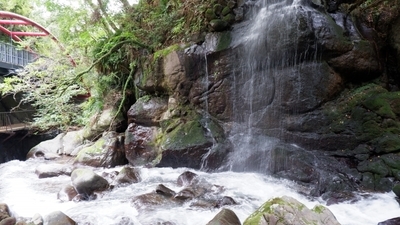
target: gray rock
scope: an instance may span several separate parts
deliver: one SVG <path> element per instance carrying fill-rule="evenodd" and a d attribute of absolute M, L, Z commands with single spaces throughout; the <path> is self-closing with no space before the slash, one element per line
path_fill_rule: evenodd
<path fill-rule="evenodd" d="M 62 201 L 70 201 L 74 199 L 78 194 L 73 186 L 69 184 L 69 185 L 64 186 L 58 193 L 56 198 Z"/>
<path fill-rule="evenodd" d="M 241 225 L 241 223 L 239 219 L 235 213 L 232 210 L 224 208 L 209 222 L 208 221 L 207 225 Z"/>
<path fill-rule="evenodd" d="M 127 184 L 136 183 L 140 182 L 140 173 L 138 170 L 138 169 L 127 166 L 124 166 L 116 177 L 113 184 L 117 185 L 120 184 Z"/>
<path fill-rule="evenodd" d="M 125 156 L 124 141 L 124 136 L 115 132 L 104 132 L 102 137 L 96 141 L 93 145 L 82 149 L 78 154 L 74 161 L 74 164 L 79 164 L 91 166 L 96 167 L 114 167 L 119 165 L 123 165 L 127 163 Z"/>
<path fill-rule="evenodd" d="M 35 172 L 38 176 L 40 178 L 45 178 L 58 176 L 63 175 L 70 175 L 72 171 L 72 167 L 67 165 L 59 164 L 40 164 L 35 170 Z"/>
<path fill-rule="evenodd" d="M 56 211 L 51 213 L 44 218 L 44 225 L 76 225 L 77 223 L 69 217 L 62 212 L 60 211 Z"/>
<path fill-rule="evenodd" d="M 91 169 L 81 168 L 77 168 L 79 169 L 76 169 L 72 172 L 71 177 L 72 183 L 77 193 L 88 197 L 92 195 L 94 192 L 107 190 L 106 189 L 109 187 L 109 183 L 102 177 L 93 172 Z"/>
<path fill-rule="evenodd" d="M 284 196 L 280 198 L 275 198 L 270 200 L 265 203 L 255 212 L 246 219 L 243 224 L 245 225 L 258 224 L 262 225 L 273 224 L 277 224 L 278 220 L 280 224 L 287 224 L 306 225 L 310 224 L 329 225 L 341 225 L 336 219 L 329 209 L 321 205 L 317 205 L 312 210 L 308 209 L 305 205 L 293 198 L 288 196 Z"/>

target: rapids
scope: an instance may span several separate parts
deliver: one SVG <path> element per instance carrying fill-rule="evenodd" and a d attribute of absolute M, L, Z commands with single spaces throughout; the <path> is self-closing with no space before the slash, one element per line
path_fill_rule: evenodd
<path fill-rule="evenodd" d="M 184 168 L 140 168 L 141 182 L 123 187 L 117 187 L 99 194 L 96 200 L 77 202 L 62 202 L 57 199 L 57 193 L 65 185 L 71 182 L 70 177 L 62 175 L 58 177 L 39 179 L 35 172 L 35 168 L 42 163 L 53 164 L 58 162 L 33 159 L 35 160 L 19 161 L 15 160 L 0 165 L 0 203 L 7 203 L 15 217 L 31 218 L 37 213 L 43 216 L 59 209 L 79 224 L 107 225 L 128 224 L 142 225 L 155 224 L 161 224 L 168 221 L 180 225 L 206 225 L 221 209 L 206 209 L 189 207 L 190 201 L 179 207 L 164 206 L 152 208 L 131 205 L 132 197 L 146 193 L 153 192 L 158 184 L 162 184 L 176 191 L 180 189 L 176 184 L 177 177 L 185 171 L 189 170 L 196 173 L 209 182 L 224 187 L 223 195 L 230 196 L 240 204 L 227 207 L 234 211 L 242 222 L 262 204 L 270 198 L 286 195 L 297 199 L 310 208 L 317 204 L 326 204 L 320 199 L 310 199 L 298 193 L 303 191 L 301 186 L 289 181 L 255 173 L 242 173 L 230 172 L 210 173 Z M 379 222 L 399 215 L 400 211 L 399 205 L 396 201 L 393 193 L 383 193 L 381 194 L 371 194 L 360 196 L 357 202 L 347 202 L 328 206 L 342 225 L 375 225 Z M 95 168 L 95 172 L 100 174 L 104 171 L 120 171 L 119 167 L 108 169 Z"/>

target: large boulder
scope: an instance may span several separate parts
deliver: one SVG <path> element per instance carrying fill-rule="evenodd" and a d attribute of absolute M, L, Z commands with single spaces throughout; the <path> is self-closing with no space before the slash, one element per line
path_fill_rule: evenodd
<path fill-rule="evenodd" d="M 159 128 L 154 126 L 144 126 L 134 123 L 130 123 L 127 128 L 125 132 L 125 137 L 124 146 L 126 158 L 130 164 L 136 166 L 140 166 L 148 164 L 153 164 L 153 161 L 157 158 L 158 154 L 158 149 L 155 144 Z"/>
<path fill-rule="evenodd" d="M 27 159 L 32 158 L 43 157 L 48 159 L 51 158 L 58 157 L 63 148 L 63 144 L 62 140 L 65 135 L 65 133 L 61 133 L 54 138 L 53 139 L 44 141 L 40 143 L 31 149 L 27 154 Z"/>
<path fill-rule="evenodd" d="M 101 138 L 97 140 L 94 144 L 81 150 L 80 151 L 74 161 L 74 164 L 79 164 L 91 166 L 96 167 L 114 167 L 119 165 L 123 165 L 127 163 L 125 156 L 124 141 L 124 137 L 119 134 L 115 132 L 105 132 Z"/>
<path fill-rule="evenodd" d="M 341 225 L 336 219 L 329 209 L 321 205 L 316 205 L 313 209 L 309 209 L 303 204 L 292 197 L 284 196 L 283 197 L 271 199 L 265 203 L 244 221 L 243 225 L 260 225 L 277 224 L 279 220 L 279 224 L 291 224 L 306 225 L 310 224 L 331 225 Z"/>
<path fill-rule="evenodd" d="M 1 221 L 9 217 L 11 217 L 11 215 L 8 205 L 4 203 L 0 203 L 0 221 Z"/>
<path fill-rule="evenodd" d="M 141 178 L 140 177 L 140 171 L 138 171 L 138 169 L 127 166 L 124 166 L 115 178 L 113 182 L 113 184 L 118 185 L 123 184 L 127 184 L 136 183 L 140 182 Z"/>
<path fill-rule="evenodd" d="M 57 211 L 53 212 L 44 217 L 44 221 L 43 225 L 76 225 L 77 223 L 61 211 Z"/>
<path fill-rule="evenodd" d="M 211 168 L 216 168 L 220 166 L 223 161 L 224 149 L 218 149 L 218 143 L 222 143 L 225 139 L 222 128 L 215 122 L 207 118 L 202 118 L 194 112 L 192 112 L 184 117 L 171 119 L 163 122 L 162 127 L 163 132 L 159 140 L 159 147 L 161 150 L 161 158 L 156 167 L 187 167 L 199 169 L 202 165 L 207 165 Z M 211 157 L 204 158 L 208 153 Z M 216 157 L 220 160 L 215 160 Z"/>
<path fill-rule="evenodd" d="M 241 223 L 239 219 L 235 213 L 232 210 L 224 208 L 210 221 L 206 224 L 209 225 L 241 225 Z"/>
<path fill-rule="evenodd" d="M 90 196 L 95 192 L 98 192 L 106 190 L 109 186 L 109 184 L 107 180 L 93 172 L 91 169 L 82 168 L 78 168 L 73 171 L 71 175 L 72 184 L 76 190 L 78 194 L 82 195 L 86 198 Z"/>

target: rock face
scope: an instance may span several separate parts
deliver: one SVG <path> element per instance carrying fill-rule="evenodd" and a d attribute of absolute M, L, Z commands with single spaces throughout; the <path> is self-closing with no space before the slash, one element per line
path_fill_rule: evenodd
<path fill-rule="evenodd" d="M 359 5 L 359 1 L 303 1 L 297 5 L 289 1 L 264 7 L 262 2 L 244 1 L 224 10 L 246 19 L 251 17 L 250 10 L 257 15 L 251 20 L 235 24 L 230 31 L 207 33 L 204 43 L 195 44 L 184 50 L 172 51 L 156 61 L 149 61 L 156 69 L 152 71 L 139 71 L 135 76 L 136 83 L 141 92 L 141 96 L 129 112 L 130 124 L 125 136 L 130 138 L 125 144 L 126 155 L 132 165 L 187 167 L 209 169 L 233 168 L 238 171 L 257 171 L 291 179 L 313 188 L 311 194 L 324 197 L 331 203 L 349 198 L 354 190 L 390 191 L 394 182 L 399 182 L 398 154 L 399 104 L 398 82 L 400 69 L 398 65 L 399 53 L 398 30 L 400 1 L 394 1 L 390 7 L 384 4 Z M 212 30 L 218 31 L 224 27 L 219 5 L 214 10 L 208 10 L 207 15 Z M 277 139 L 273 145 L 267 145 L 265 140 L 272 137 Z M 367 84 L 374 79 L 378 81 L 374 84 Z M 237 160 L 238 155 L 244 159 Z M 243 154 L 235 154 L 238 150 Z"/>
<path fill-rule="evenodd" d="M 75 162 L 95 166 L 114 166 L 128 161 L 131 166 L 187 167 L 208 170 L 256 171 L 290 179 L 310 187 L 312 195 L 324 197 L 330 203 L 350 198 L 355 190 L 380 191 L 391 191 L 395 183 L 400 183 L 400 107 L 400 48 L 399 40 L 400 2 L 396 0 L 390 5 L 373 1 L 324 1 L 314 0 L 310 1 L 284 1 L 277 3 L 261 1 L 219 1 L 206 12 L 206 21 L 214 32 L 205 35 L 205 41 L 197 41 L 185 49 L 169 50 L 160 56 L 148 58 L 134 75 L 136 97 L 127 113 L 127 128 L 124 133 L 109 137 L 106 142 L 103 137 L 90 147 L 86 146 L 83 137 L 91 137 L 111 122 L 110 113 L 103 116 L 100 123 L 89 131 L 61 135 L 50 142 L 34 148 L 28 155 L 32 157 L 54 158 L 61 154 L 79 155 Z M 182 197 L 191 196 L 188 190 Z"/>
<path fill-rule="evenodd" d="M 295 199 L 287 196 L 284 196 L 280 198 L 276 198 L 272 199 L 265 203 L 255 212 L 246 219 L 243 224 L 246 225 L 257 225 L 280 224 L 294 224 L 305 225 L 309 224 L 332 225 L 341 225 L 335 218 L 333 214 L 328 209 L 321 205 L 316 205 L 313 209 L 309 209 L 304 205 Z"/>

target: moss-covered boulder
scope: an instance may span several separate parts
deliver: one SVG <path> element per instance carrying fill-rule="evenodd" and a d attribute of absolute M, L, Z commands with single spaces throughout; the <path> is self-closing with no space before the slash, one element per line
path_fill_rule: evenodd
<path fill-rule="evenodd" d="M 73 164 L 80 164 L 97 167 L 114 167 L 118 165 L 123 165 L 127 163 L 123 142 L 123 136 L 122 136 L 115 132 L 105 132 L 101 138 L 97 140 L 94 144 L 88 147 L 82 149 L 76 157 Z"/>
<path fill-rule="evenodd" d="M 218 149 L 213 148 L 225 140 L 223 130 L 219 125 L 209 118 L 202 118 L 194 112 L 188 109 L 186 116 L 181 118 L 172 118 L 163 122 L 162 127 L 162 133 L 159 137 L 158 143 L 161 153 L 161 157 L 157 166 L 161 167 L 165 166 L 176 167 L 181 167 L 200 168 L 203 164 L 207 164 L 206 155 L 211 155 L 217 157 L 224 155 L 217 153 Z"/>
<path fill-rule="evenodd" d="M 265 203 L 245 220 L 243 224 L 246 225 L 258 225 L 277 224 L 279 221 L 279 224 L 290 224 L 307 225 L 311 224 L 330 225 L 341 225 L 336 219 L 329 209 L 321 205 L 317 205 L 312 210 L 308 209 L 305 205 L 293 198 L 287 196 L 283 196 L 283 197 L 271 199 Z"/>

